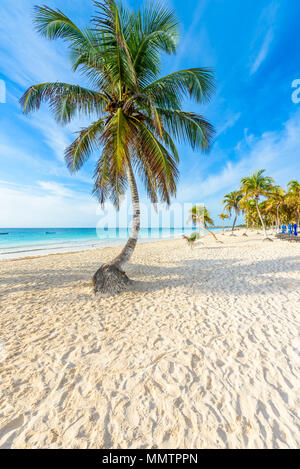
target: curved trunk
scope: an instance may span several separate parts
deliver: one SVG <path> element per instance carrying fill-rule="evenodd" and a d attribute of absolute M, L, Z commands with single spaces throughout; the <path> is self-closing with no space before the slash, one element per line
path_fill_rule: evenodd
<path fill-rule="evenodd" d="M 234 222 L 232 228 L 232 234 L 233 234 L 235 226 L 237 219 L 237 214 L 235 210 L 235 217 Z"/>
<path fill-rule="evenodd" d="M 225 233 L 224 222 L 224 218 L 223 221 L 223 236 Z"/>
<path fill-rule="evenodd" d="M 133 211 L 133 217 L 131 234 L 126 244 L 121 252 L 114 260 L 107 264 L 102 265 L 100 268 L 95 274 L 92 281 L 95 293 L 113 294 L 118 293 L 124 290 L 130 282 L 130 281 L 123 269 L 130 259 L 136 246 L 140 229 L 140 207 L 137 187 L 130 161 L 127 162 L 127 174 L 131 192 Z"/>
<path fill-rule="evenodd" d="M 211 236 L 213 236 L 216 241 L 218 241 L 218 240 L 214 233 L 207 228 L 206 229 L 205 225 L 201 225 L 204 230 L 208 232 Z"/>
<path fill-rule="evenodd" d="M 264 237 L 267 238 L 268 238 L 268 236 L 266 230 L 265 224 L 259 208 L 258 200 L 256 197 L 255 202 L 256 200 L 256 206 L 258 214 L 259 217 L 261 222 L 264 233 Z"/>
<path fill-rule="evenodd" d="M 136 246 L 140 229 L 140 208 L 139 197 L 136 183 L 133 171 L 130 162 L 128 165 L 127 172 L 131 193 L 132 202 L 133 210 L 133 216 L 131 233 L 129 238 L 121 253 L 110 263 L 115 266 L 115 267 L 122 271 L 132 256 L 134 250 Z"/>

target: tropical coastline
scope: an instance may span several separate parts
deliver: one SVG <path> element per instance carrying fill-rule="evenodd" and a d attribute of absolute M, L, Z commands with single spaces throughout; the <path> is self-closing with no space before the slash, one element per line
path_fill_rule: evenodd
<path fill-rule="evenodd" d="M 251 231 L 245 239 L 241 230 L 234 238 L 228 233 L 219 236 L 224 242 L 218 246 L 209 235 L 202 239 L 205 244 L 191 249 L 184 240 L 160 241 L 138 245 L 129 268 L 134 284 L 124 293 L 106 297 L 93 295 L 90 278 L 98 263 L 107 262 L 120 248 L 111 248 L 0 263 L 1 291 L 0 340 L 5 346 L 5 360 L 2 364 L 0 398 L 2 413 L 0 420 L 0 447 L 23 448 L 254 448 L 299 448 L 299 438 L 297 410 L 299 406 L 299 354 L 298 316 L 300 273 L 300 246 L 277 240 L 269 244 L 262 243 L 263 235 Z"/>
<path fill-rule="evenodd" d="M 0 135 L 0 449 L 94 449 L 107 451 L 85 452 L 85 462 L 126 464 L 200 462 L 201 453 L 189 452 L 193 460 L 185 461 L 186 450 L 219 449 L 298 449 L 300 445 L 299 423 L 300 333 L 299 313 L 300 295 L 300 111 L 299 48 L 295 47 L 299 36 L 300 3 L 296 0 L 256 1 L 171 1 L 79 0 L 53 0 L 50 5 L 36 5 L 36 0 L 21 2 L 3 0 L 0 51 L 3 74 L 0 79 L 1 128 Z M 142 459 L 139 451 L 119 459 L 120 450 L 145 450 Z"/>

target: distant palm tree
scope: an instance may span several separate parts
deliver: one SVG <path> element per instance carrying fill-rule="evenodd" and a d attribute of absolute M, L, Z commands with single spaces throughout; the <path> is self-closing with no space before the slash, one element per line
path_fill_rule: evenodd
<path fill-rule="evenodd" d="M 94 1 L 97 11 L 91 26 L 81 29 L 59 10 L 54 10 L 46 6 L 35 8 L 35 23 L 39 32 L 49 39 L 62 38 L 69 47 L 74 72 L 79 69 L 91 83 L 92 89 L 59 82 L 38 84 L 30 87 L 20 101 L 26 114 L 39 108 L 42 102 L 48 102 L 59 124 L 65 124 L 80 113 L 96 119 L 91 125 L 80 131 L 75 141 L 66 149 L 65 160 L 71 172 L 77 171 L 93 152 L 98 152 L 98 161 L 96 165 L 94 191 L 102 205 L 108 197 L 119 208 L 120 196 L 126 193 L 128 182 L 130 187 L 134 212 L 131 235 L 120 255 L 97 271 L 93 278 L 94 291 L 119 291 L 130 281 L 124 272 L 124 267 L 131 257 L 137 242 L 140 225 L 140 206 L 135 174 L 138 173 L 146 188 L 151 201 L 157 202 L 159 198 L 169 204 L 170 198 L 176 194 L 177 168 L 179 159 L 174 140 L 187 142 L 194 149 L 208 150 L 214 133 L 213 127 L 200 115 L 182 110 L 182 105 L 187 96 L 199 103 L 208 101 L 214 89 L 214 77 L 211 69 L 197 68 L 183 70 L 159 77 L 162 53 L 172 54 L 176 53 L 178 34 L 178 21 L 173 11 L 158 4 L 150 4 L 137 11 L 129 10 L 113 0 Z"/>
<path fill-rule="evenodd" d="M 222 213 L 217 216 L 222 220 L 223 231 L 223 235 L 225 233 L 224 222 L 225 220 L 229 218 L 229 215 Z"/>
<path fill-rule="evenodd" d="M 190 210 L 190 214 L 191 214 L 187 222 L 192 221 L 194 225 L 198 225 L 199 229 L 199 233 L 200 235 L 200 230 L 201 228 L 206 231 L 218 242 L 218 240 L 214 233 L 208 229 L 209 226 L 213 227 L 214 223 L 206 207 L 204 206 L 198 205 L 200 206 L 195 206 Z"/>
<path fill-rule="evenodd" d="M 264 233 L 265 240 L 269 240 L 271 241 L 268 237 L 265 224 L 259 207 L 259 200 L 260 196 L 269 197 L 274 189 L 274 180 L 270 177 L 264 176 L 265 170 L 260 170 L 255 172 L 252 176 L 243 178 L 241 181 L 241 190 L 244 195 L 246 199 L 251 198 L 255 200 L 257 212 L 263 229 Z"/>
<path fill-rule="evenodd" d="M 288 183 L 288 191 L 286 199 L 288 204 L 294 208 L 296 215 L 296 222 L 299 227 L 300 219 L 300 184 L 297 180 L 293 180 Z"/>
<path fill-rule="evenodd" d="M 280 221 L 280 207 L 282 207 L 286 201 L 286 198 L 284 189 L 280 187 L 274 187 L 271 192 L 266 202 L 266 211 L 267 213 L 271 213 L 273 212 L 276 216 L 276 229 L 277 233 L 279 231 Z"/>
<path fill-rule="evenodd" d="M 254 201 L 255 200 L 242 198 L 240 202 L 240 207 L 243 212 L 245 215 L 245 219 L 247 226 L 246 230 L 243 236 L 248 236 L 247 233 L 249 229 L 249 226 L 250 222 L 254 223 L 254 219 L 253 215 L 254 209 L 256 214 L 256 206 Z"/>
<path fill-rule="evenodd" d="M 225 210 L 226 209 L 230 216 L 232 215 L 232 211 L 234 211 L 235 216 L 232 228 L 232 234 L 233 236 L 235 226 L 237 219 L 237 218 L 240 214 L 241 210 L 240 203 L 242 199 L 243 196 L 240 191 L 233 191 L 226 195 L 225 196 L 223 202 Z"/>

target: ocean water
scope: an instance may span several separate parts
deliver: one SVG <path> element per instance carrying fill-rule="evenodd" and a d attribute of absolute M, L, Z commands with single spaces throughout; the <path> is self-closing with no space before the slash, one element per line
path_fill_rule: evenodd
<path fill-rule="evenodd" d="M 108 229 L 84 228 L 26 228 L 0 228 L 0 259 L 18 258 L 29 256 L 36 256 L 51 253 L 77 251 L 99 247 L 104 247 L 118 245 L 123 245 L 126 241 L 130 233 L 130 228 Z M 142 228 L 140 232 L 139 242 L 153 241 L 161 239 L 166 239 L 179 238 L 184 234 L 188 235 L 196 229 L 189 227 L 187 228 Z"/>

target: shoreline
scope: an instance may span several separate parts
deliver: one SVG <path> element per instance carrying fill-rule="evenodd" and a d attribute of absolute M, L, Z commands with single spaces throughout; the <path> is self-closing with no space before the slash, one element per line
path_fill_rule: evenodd
<path fill-rule="evenodd" d="M 28 249 L 24 250 L 8 252 L 2 254 L 0 249 L 0 262 L 11 261 L 28 258 L 43 257 L 50 255 L 74 253 L 100 249 L 119 247 L 123 246 L 126 243 L 127 239 L 120 238 L 118 239 L 114 239 L 102 241 L 91 241 L 87 244 L 83 243 L 76 247 L 75 243 L 68 246 L 55 246 L 48 245 L 48 247 L 39 247 L 38 244 L 36 248 L 32 249 L 28 245 Z M 171 237 L 166 237 L 140 238 L 137 243 L 139 244 L 181 239 L 184 233 Z M 217 233 L 221 233 L 221 229 L 217 228 L 212 232 Z M 29 254 L 42 251 L 44 253 L 33 255 Z M 207 233 L 203 233 L 201 237 L 207 236 Z M 23 254 L 25 255 L 14 256 L 14 254 Z M 185 232 L 188 233 L 188 228 Z"/>

